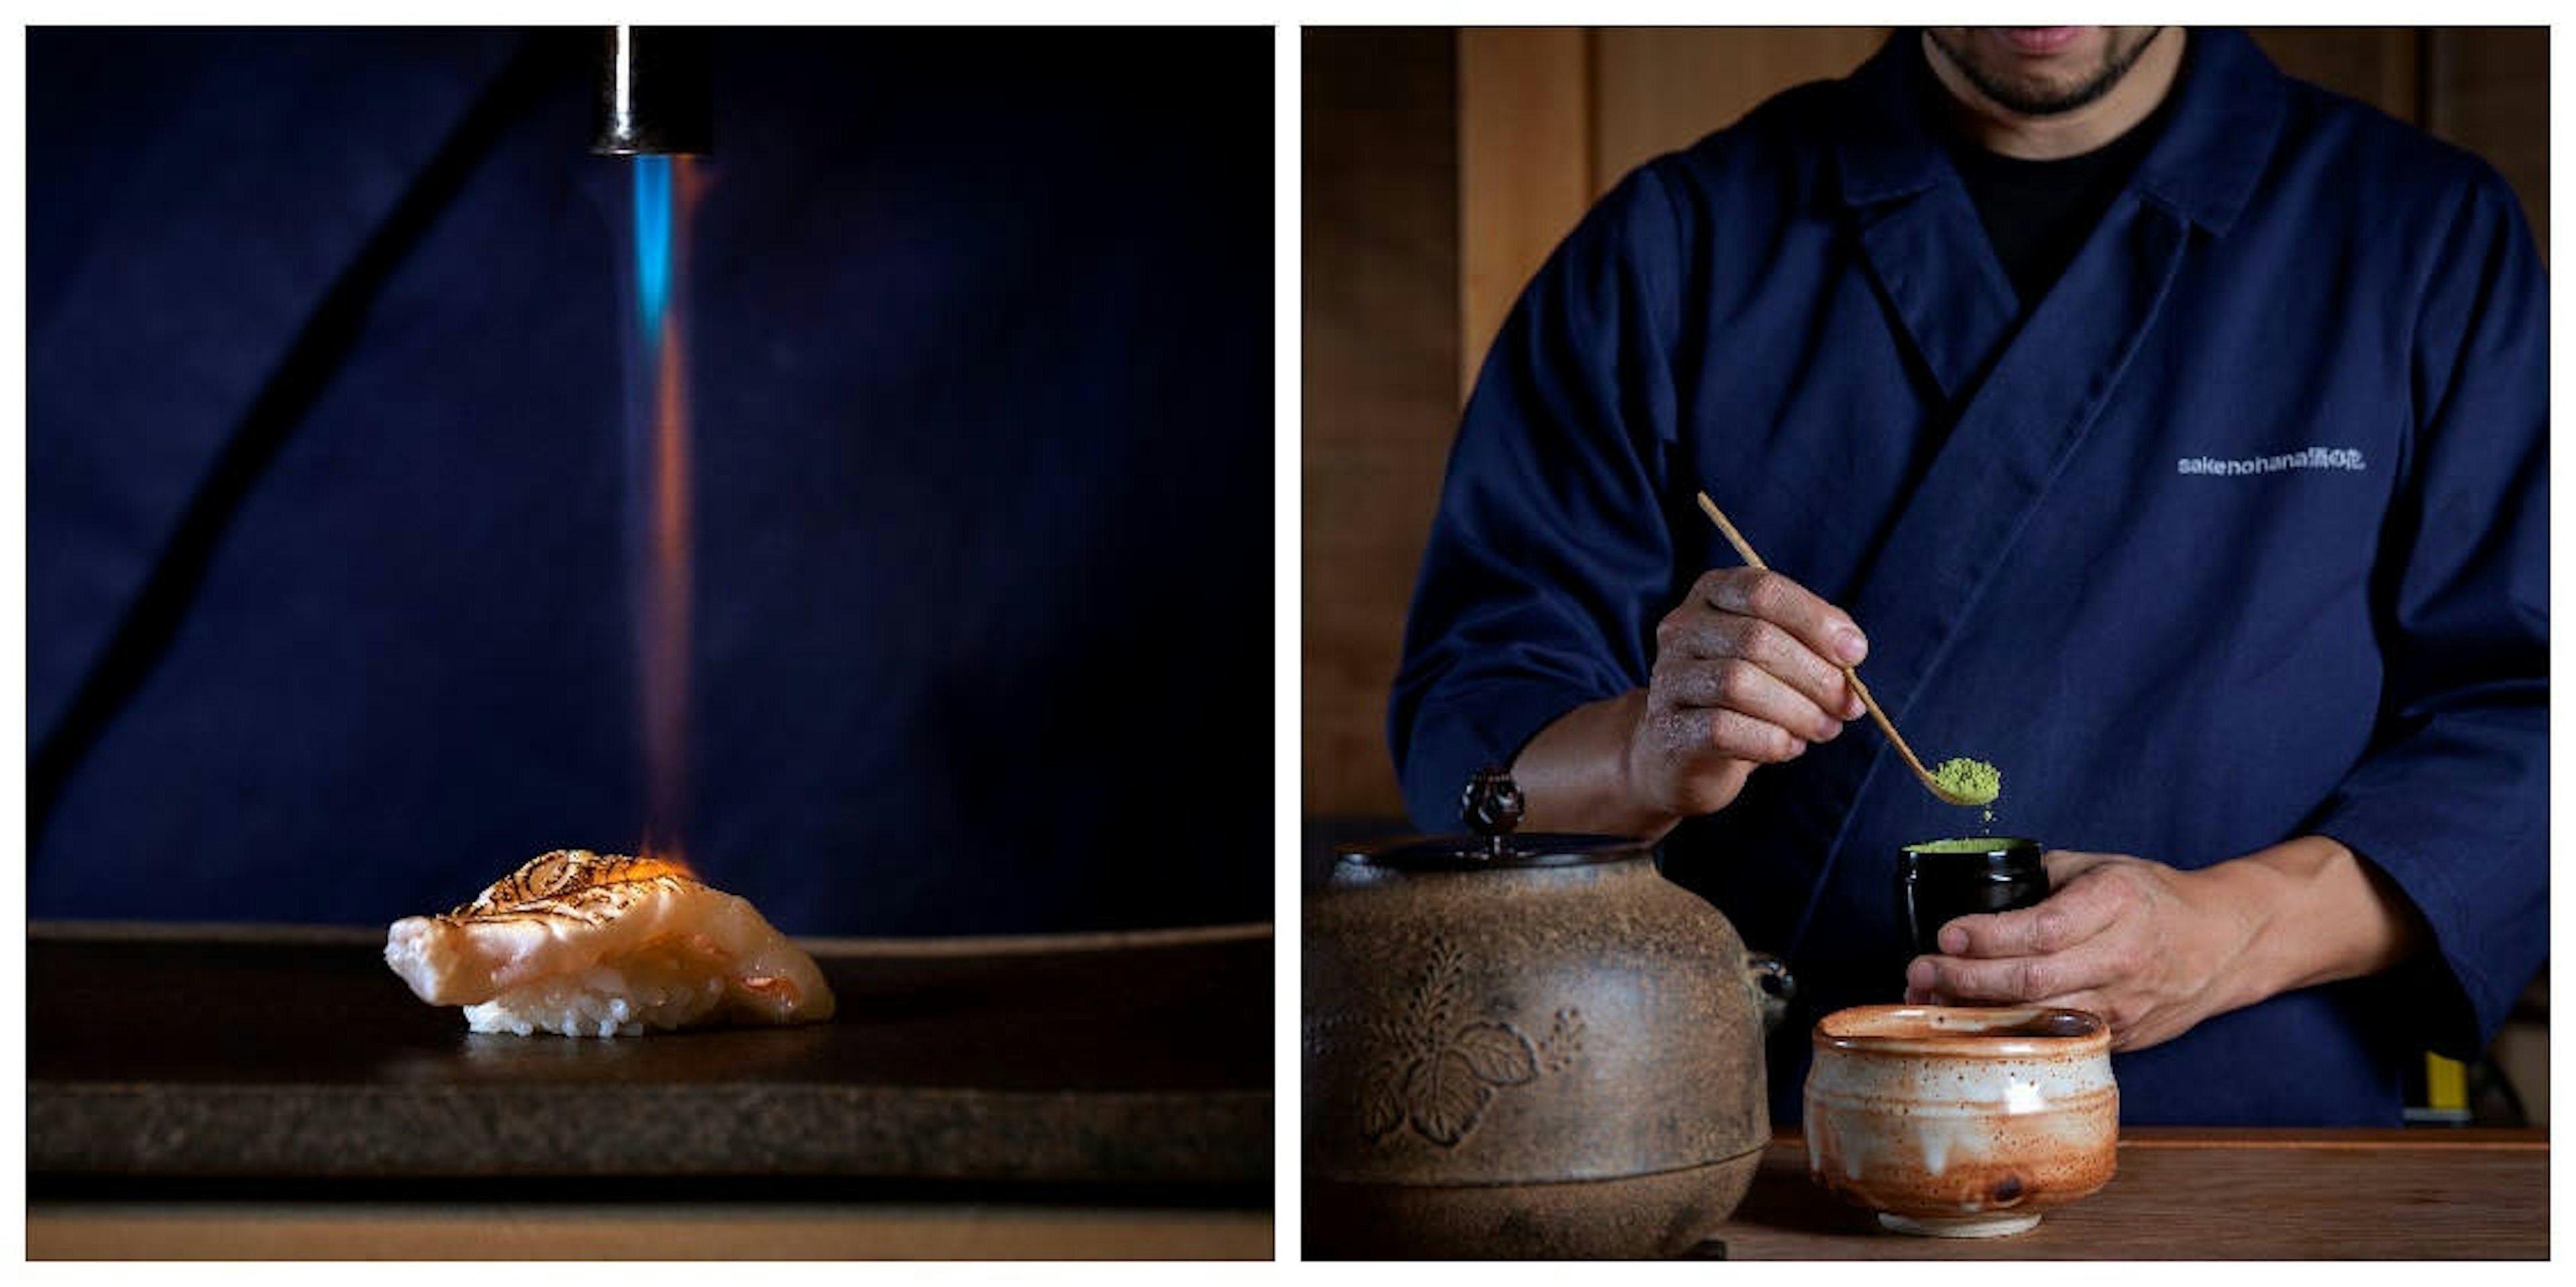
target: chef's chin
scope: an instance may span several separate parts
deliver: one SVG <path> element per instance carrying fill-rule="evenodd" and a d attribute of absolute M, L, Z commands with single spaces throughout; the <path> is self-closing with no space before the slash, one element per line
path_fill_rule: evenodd
<path fill-rule="evenodd" d="M 1925 33 L 1936 50 L 1981 94 L 2007 110 L 2030 116 L 2050 116 L 2072 111 L 2100 99 L 2125 77 L 2161 28 L 2140 26 L 2028 28 L 1976 27 L 1927 28 Z"/>

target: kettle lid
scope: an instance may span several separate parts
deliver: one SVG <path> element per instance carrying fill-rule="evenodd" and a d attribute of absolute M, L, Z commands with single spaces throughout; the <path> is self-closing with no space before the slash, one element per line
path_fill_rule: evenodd
<path fill-rule="evenodd" d="M 1463 871 L 1550 868 L 1648 859 L 1653 855 L 1653 842 L 1632 837 L 1583 833 L 1513 833 L 1525 811 L 1520 791 L 1504 769 L 1488 766 L 1477 771 L 1461 795 L 1461 817 L 1470 835 L 1417 836 L 1339 850 L 1339 863 L 1393 871 Z"/>

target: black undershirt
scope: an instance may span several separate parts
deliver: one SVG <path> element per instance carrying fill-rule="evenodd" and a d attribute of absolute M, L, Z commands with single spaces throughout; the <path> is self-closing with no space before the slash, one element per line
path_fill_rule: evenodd
<path fill-rule="evenodd" d="M 2044 296 L 2080 248 L 2162 130 L 2173 97 L 2169 94 L 2164 105 L 2129 131 L 2094 151 L 2061 159 L 2034 161 L 1998 155 L 1967 139 L 1951 124 L 1946 97 L 1935 97 L 1941 137 L 1991 243 L 2026 313 Z M 1918 61 L 1924 86 L 1932 96 L 1946 95 L 1928 65 Z"/>

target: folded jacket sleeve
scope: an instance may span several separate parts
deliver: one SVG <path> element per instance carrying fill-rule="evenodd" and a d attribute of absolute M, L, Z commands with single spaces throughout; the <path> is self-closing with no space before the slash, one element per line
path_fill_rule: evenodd
<path fill-rule="evenodd" d="M 2343 843 L 2388 874 L 2422 914 L 2435 940 L 2427 959 L 2412 964 L 2426 983 L 2423 1040 L 2435 1050 L 2467 1059 L 2484 1046 L 2541 963 L 2547 948 L 2547 288 L 2540 260 L 2511 192 L 2486 170 L 2438 248 L 2422 296 L 2413 357 L 2414 417 L 2397 500 L 2385 530 L 2374 591 L 2387 668 L 2380 723 L 2372 749 L 2335 791 L 2314 829 Z"/>
<path fill-rule="evenodd" d="M 1670 355 L 1681 253 L 1671 200 L 1651 166 L 1632 175 L 1592 210 L 1525 288 L 1487 355 L 1456 438 L 1413 600 L 1390 711 L 1390 741 L 1408 809 L 1424 829 L 1455 830 L 1460 789 L 1479 765 L 1507 765 L 1535 733 L 1578 705 L 1618 695 L 1648 681 L 1653 626 L 1672 605 L 1675 559 L 1662 485 L 1676 418 Z"/>

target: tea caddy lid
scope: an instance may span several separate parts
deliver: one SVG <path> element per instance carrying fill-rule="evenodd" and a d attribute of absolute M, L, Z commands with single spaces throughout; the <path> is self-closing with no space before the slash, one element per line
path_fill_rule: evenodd
<path fill-rule="evenodd" d="M 1461 820 L 1471 834 L 1408 837 L 1378 844 L 1355 846 L 1340 850 L 1337 860 L 1343 865 L 1376 870 L 1410 872 L 1464 872 L 1557 868 L 1652 859 L 1653 843 L 1632 837 L 1582 833 L 1514 833 L 1525 809 L 1516 783 L 1500 767 L 1488 766 L 1477 771 L 1461 794 Z"/>

